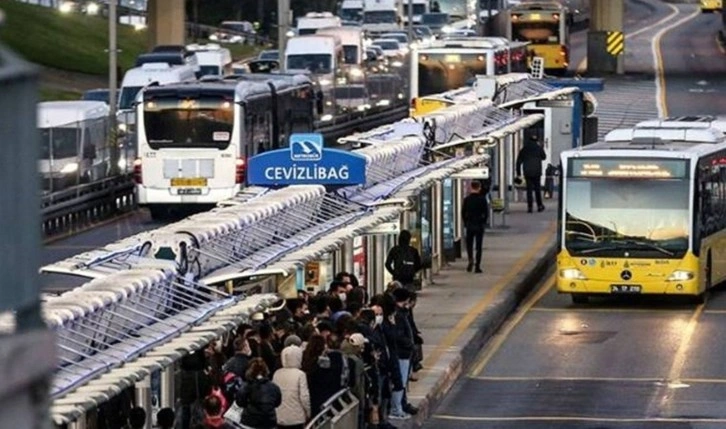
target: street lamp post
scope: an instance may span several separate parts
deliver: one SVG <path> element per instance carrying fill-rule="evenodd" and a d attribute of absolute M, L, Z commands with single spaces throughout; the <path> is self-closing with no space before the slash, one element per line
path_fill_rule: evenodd
<path fill-rule="evenodd" d="M 111 162 L 110 169 L 111 175 L 116 175 L 119 171 L 118 165 L 119 163 L 119 151 L 117 135 L 118 128 L 116 115 L 117 113 L 117 83 L 118 79 L 117 70 L 117 56 L 118 52 L 117 41 L 117 0 L 108 0 L 109 47 L 109 96 L 110 118 L 110 135 L 109 140 L 110 158 Z"/>

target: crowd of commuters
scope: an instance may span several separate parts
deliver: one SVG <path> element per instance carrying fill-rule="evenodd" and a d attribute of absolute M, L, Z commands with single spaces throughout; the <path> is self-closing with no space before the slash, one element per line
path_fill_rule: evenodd
<path fill-rule="evenodd" d="M 422 362 L 421 335 L 416 326 L 413 312 L 416 302 L 415 289 L 394 280 L 384 293 L 370 297 L 354 276 L 348 273 L 339 273 L 326 291 L 313 295 L 300 291 L 297 298 L 287 300 L 285 308 L 270 314 L 258 314 L 251 323 L 241 325 L 226 338 L 210 344 L 206 349 L 183 358 L 179 407 L 174 411 L 165 408 L 157 414 L 158 427 L 179 429 L 284 428 L 303 428 L 324 409 L 324 404 L 338 393 L 347 389 L 359 400 L 359 428 L 395 428 L 395 423 L 419 412 L 407 399 L 407 390 Z M 409 280 L 411 268 L 402 269 L 409 259 L 405 246 L 398 250 L 403 256 L 392 256 L 391 265 L 398 278 Z M 129 429 L 147 418 L 143 410 L 133 409 L 129 415 Z"/>

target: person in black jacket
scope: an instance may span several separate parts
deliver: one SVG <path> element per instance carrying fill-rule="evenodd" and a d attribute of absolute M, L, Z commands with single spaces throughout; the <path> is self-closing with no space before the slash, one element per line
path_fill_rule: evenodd
<path fill-rule="evenodd" d="M 399 235 L 397 245 L 390 249 L 385 262 L 385 266 L 388 272 L 393 276 L 393 280 L 400 282 L 403 286 L 413 290 L 416 274 L 421 270 L 422 266 L 421 258 L 417 249 L 410 245 L 411 239 L 411 233 L 406 230 L 402 230 Z"/>
<path fill-rule="evenodd" d="M 467 271 L 470 273 L 475 266 L 475 273 L 482 273 L 481 265 L 482 253 L 483 237 L 489 213 L 489 207 L 486 196 L 482 191 L 481 181 L 472 181 L 470 187 L 472 192 L 463 200 L 462 215 L 463 221 L 466 231 L 466 248 L 468 259 Z M 476 242 L 476 258 L 474 258 L 474 242 Z"/>
<path fill-rule="evenodd" d="M 241 423 L 246 426 L 256 429 L 277 429 L 276 408 L 280 406 L 282 401 L 281 389 L 269 379 L 269 370 L 263 359 L 259 358 L 254 358 L 250 362 L 246 375 L 247 383 L 238 393 L 236 399 L 236 405 L 243 409 Z"/>
<path fill-rule="evenodd" d="M 542 167 L 542 163 L 546 158 L 545 151 L 539 143 L 536 136 L 533 135 L 527 140 L 517 156 L 516 165 L 517 175 L 521 177 L 523 171 L 526 184 L 528 211 L 530 214 L 533 210 L 533 193 L 535 194 L 538 210 L 538 212 L 544 211 L 545 207 L 542 202 L 541 185 Z"/>

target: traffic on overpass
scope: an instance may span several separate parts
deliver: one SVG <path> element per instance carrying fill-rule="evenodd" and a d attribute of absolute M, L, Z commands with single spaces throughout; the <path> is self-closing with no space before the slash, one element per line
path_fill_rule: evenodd
<path fill-rule="evenodd" d="M 0 286 L 0 365 L 9 375 L 0 395 L 0 427 L 73 429 L 322 428 L 718 428 L 726 423 L 720 398 L 726 378 L 717 352 L 726 340 L 717 328 L 724 311 L 724 268 L 726 121 L 726 12 L 722 1 L 618 0 L 375 0 L 250 2 L 98 1 L 7 0 L 0 5 L 0 101 L 7 106 L 0 138 L 8 143 L 2 180 L 9 184 L 0 228 L 8 245 L 0 260 L 6 279 Z"/>

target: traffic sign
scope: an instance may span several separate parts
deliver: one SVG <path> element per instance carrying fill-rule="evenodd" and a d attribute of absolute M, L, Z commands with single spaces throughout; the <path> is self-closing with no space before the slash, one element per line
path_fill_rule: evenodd
<path fill-rule="evenodd" d="M 611 31 L 607 33 L 606 44 L 606 49 L 609 54 L 614 56 L 618 56 L 624 53 L 625 47 L 625 40 L 623 32 L 619 31 Z"/>

